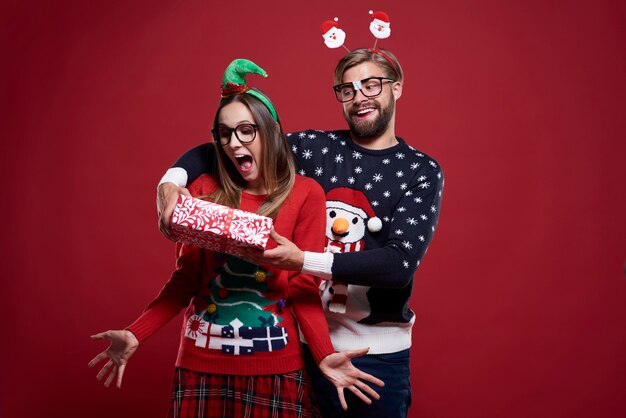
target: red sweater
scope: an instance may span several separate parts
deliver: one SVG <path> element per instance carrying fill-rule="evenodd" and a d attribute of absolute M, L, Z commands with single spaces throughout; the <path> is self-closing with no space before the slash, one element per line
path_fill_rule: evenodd
<path fill-rule="evenodd" d="M 244 375 L 282 374 L 304 368 L 298 326 L 309 345 L 317 362 L 334 352 L 319 295 L 318 287 L 314 277 L 298 272 L 259 267 L 235 257 L 184 245 L 179 252 L 176 269 L 157 297 L 147 307 L 140 317 L 127 328 L 142 342 L 186 308 L 176 366 L 204 373 Z M 276 232 L 292 241 L 302 250 L 322 252 L 324 247 L 325 213 L 324 192 L 316 182 L 305 177 L 297 176 L 293 191 L 283 205 L 274 223 Z M 215 190 L 216 184 L 212 177 L 204 174 L 188 187 L 193 196 L 207 195 Z M 254 213 L 266 197 L 243 193 L 240 208 Z M 268 248 L 276 247 L 271 239 Z"/>

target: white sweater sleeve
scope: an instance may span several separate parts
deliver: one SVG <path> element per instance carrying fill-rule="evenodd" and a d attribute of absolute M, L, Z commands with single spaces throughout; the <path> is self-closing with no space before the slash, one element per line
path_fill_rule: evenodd
<path fill-rule="evenodd" d="M 304 273 L 311 274 L 326 280 L 330 279 L 332 275 L 333 254 L 328 252 L 320 253 L 304 251 L 304 261 L 302 271 Z"/>
<path fill-rule="evenodd" d="M 180 187 L 186 187 L 188 179 L 188 176 L 186 170 L 180 167 L 174 167 L 168 169 L 158 184 L 159 185 L 166 183 L 173 183 Z"/>

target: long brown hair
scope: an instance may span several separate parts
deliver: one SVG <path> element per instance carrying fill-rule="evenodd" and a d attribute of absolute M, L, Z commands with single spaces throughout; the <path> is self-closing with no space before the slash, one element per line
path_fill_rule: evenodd
<path fill-rule="evenodd" d="M 284 134 L 279 120 L 275 121 L 267 107 L 257 98 L 249 94 L 244 93 L 222 98 L 214 119 L 213 128 L 217 130 L 219 114 L 226 105 L 237 102 L 244 104 L 250 111 L 257 126 L 257 134 L 256 141 L 262 140 L 262 161 L 260 169 L 264 179 L 268 196 L 257 211 L 258 214 L 275 218 L 280 208 L 290 193 L 295 182 L 295 166 L 292 154 Z M 246 182 L 226 154 L 221 145 L 215 144 L 217 160 L 217 169 L 215 175 L 219 187 L 209 198 L 217 203 L 234 208 L 239 208 L 242 192 L 246 186 Z"/>

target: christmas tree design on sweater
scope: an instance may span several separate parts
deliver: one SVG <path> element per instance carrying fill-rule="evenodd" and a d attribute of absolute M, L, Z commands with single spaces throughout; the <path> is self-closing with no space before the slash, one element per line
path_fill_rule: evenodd
<path fill-rule="evenodd" d="M 258 266 L 234 256 L 226 256 L 226 262 L 218 269 L 216 278 L 208 284 L 209 292 L 205 297 L 207 308 L 196 312 L 187 322 L 185 336 L 196 341 L 195 346 L 211 349 L 218 349 L 224 353 L 237 355 L 280 350 L 287 345 L 287 331 L 282 327 L 276 325 L 283 319 L 274 313 L 264 310 L 265 307 L 275 304 L 277 313 L 286 305 L 284 300 L 272 300 L 265 297 L 271 290 L 268 286 L 266 280 L 270 274 L 262 270 Z"/>

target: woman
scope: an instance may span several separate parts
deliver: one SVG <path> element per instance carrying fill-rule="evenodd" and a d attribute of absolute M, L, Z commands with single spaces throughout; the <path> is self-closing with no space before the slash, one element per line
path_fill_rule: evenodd
<path fill-rule="evenodd" d="M 304 374 L 299 329 L 307 341 L 320 368 L 336 386 L 343 404 L 343 388 L 347 388 L 367 403 L 372 402 L 363 392 L 376 399 L 376 392 L 359 379 L 382 385 L 380 380 L 353 367 L 349 359 L 366 353 L 367 349 L 336 354 L 330 341 L 315 279 L 301 272 L 266 269 L 235 257 L 183 245 L 177 259 L 177 268 L 156 299 L 151 302 L 139 318 L 126 329 L 109 331 L 91 337 L 95 339 L 109 339 L 112 345 L 89 363 L 90 368 L 103 359 L 110 359 L 98 374 L 107 387 L 116 377 L 119 388 L 127 362 L 139 345 L 182 310 L 186 309 L 169 412 L 169 416 L 197 416 L 260 417 L 271 416 L 296 417 L 317 416 L 317 409 L 310 403 L 309 390 Z M 224 205 L 274 218 L 274 230 L 308 251 L 322 251 L 324 244 L 325 212 L 324 192 L 315 181 L 295 174 L 294 163 L 273 105 L 265 95 L 245 85 L 245 76 L 249 73 L 266 74 L 257 66 L 248 60 L 234 60 L 225 72 L 220 103 L 213 126 L 218 168 L 215 176 L 203 175 L 189 187 L 191 194 Z"/>

